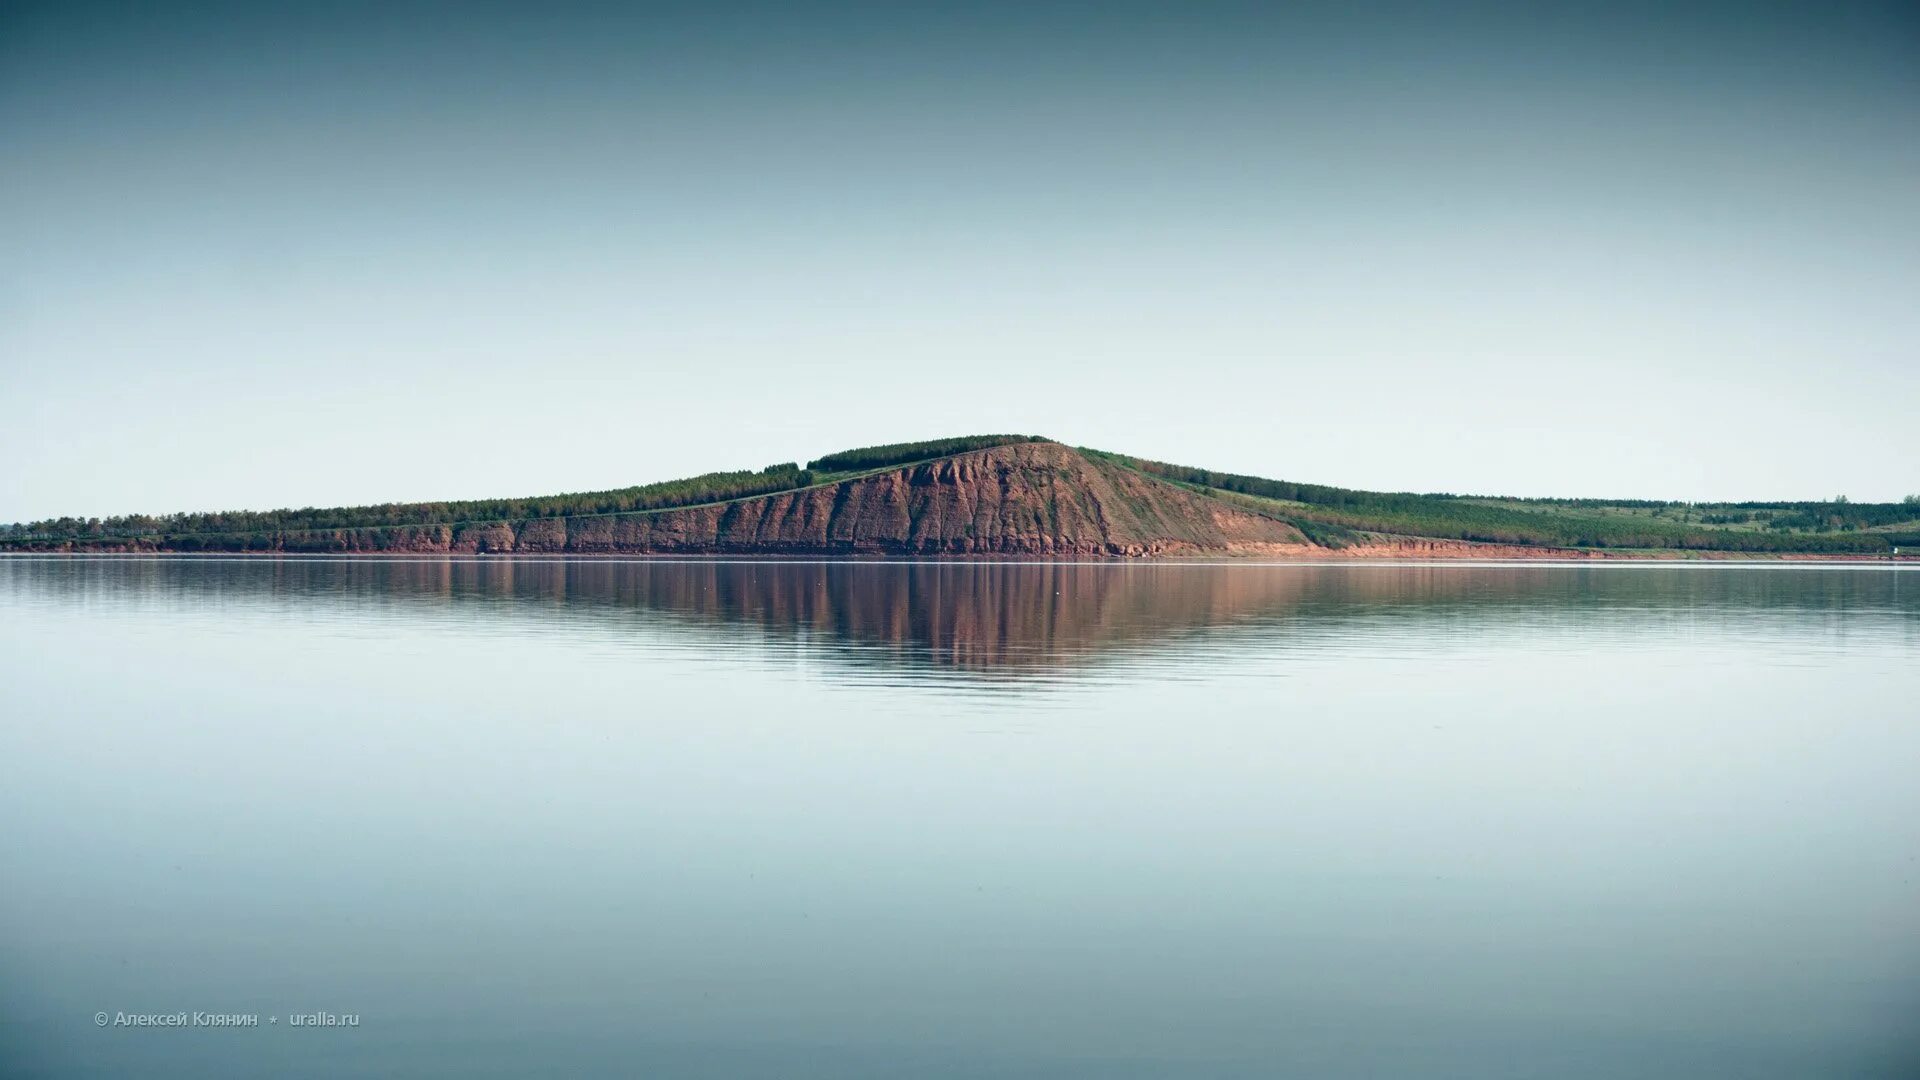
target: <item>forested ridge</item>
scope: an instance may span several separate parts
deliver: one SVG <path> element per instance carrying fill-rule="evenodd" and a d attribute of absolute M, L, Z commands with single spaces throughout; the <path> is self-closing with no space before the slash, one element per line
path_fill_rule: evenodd
<path fill-rule="evenodd" d="M 61 518 L 8 527 L 10 538 L 19 540 L 160 538 L 214 535 L 243 535 L 496 522 L 623 513 L 673 508 L 787 491 L 814 483 L 814 474 L 794 463 L 782 463 L 757 471 L 718 472 L 685 479 L 617 489 L 526 498 L 385 504 L 351 507 L 181 513 L 166 515 L 131 515 L 99 519 Z"/>

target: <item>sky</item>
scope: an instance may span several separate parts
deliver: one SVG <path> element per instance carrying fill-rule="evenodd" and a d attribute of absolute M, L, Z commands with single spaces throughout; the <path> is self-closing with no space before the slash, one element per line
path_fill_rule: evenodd
<path fill-rule="evenodd" d="M 605 488 L 808 457 L 851 446 L 979 432 L 1017 432 L 1217 469 L 1373 489 L 1688 499 L 1894 499 L 1920 490 L 1920 12 L 1913 4 L 619 4 L 41 4 L 0 0 L 0 519 L 521 495 Z"/>

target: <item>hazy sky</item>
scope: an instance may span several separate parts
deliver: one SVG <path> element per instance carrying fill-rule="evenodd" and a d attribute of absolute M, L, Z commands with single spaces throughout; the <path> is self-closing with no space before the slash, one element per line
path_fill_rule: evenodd
<path fill-rule="evenodd" d="M 1911 4 L 920 5 L 28 4 L 0 0 L 0 519 L 579 491 L 804 457 L 851 445 L 984 431 L 1016 431 L 1234 471 L 1373 488 L 1688 498 L 1899 498 L 1920 479 L 1920 11 Z"/>

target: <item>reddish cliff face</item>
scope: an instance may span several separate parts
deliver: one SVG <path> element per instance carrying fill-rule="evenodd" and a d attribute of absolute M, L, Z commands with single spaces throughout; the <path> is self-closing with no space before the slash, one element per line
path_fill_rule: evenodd
<path fill-rule="evenodd" d="M 1309 555 L 1323 553 L 1294 527 L 1083 454 L 1058 443 L 1002 445 L 835 484 L 699 507 L 598 516 L 483 523 L 295 532 L 224 539 L 234 546 L 200 546 L 193 549 L 287 552 L 831 555 L 928 555 L 1140 557 L 1190 555 Z M 154 550 L 148 542 L 85 545 L 85 550 Z"/>
<path fill-rule="evenodd" d="M 451 550 L 510 550 L 520 552 L 632 552 L 663 553 L 1122 556 L 1205 554 L 1285 554 L 1316 550 L 1291 526 L 1192 494 L 1184 489 L 1088 458 L 1060 444 L 1033 443 L 992 448 L 833 485 L 710 506 L 643 514 L 535 521 L 520 525 L 509 548 L 496 525 L 488 535 L 456 531 Z"/>

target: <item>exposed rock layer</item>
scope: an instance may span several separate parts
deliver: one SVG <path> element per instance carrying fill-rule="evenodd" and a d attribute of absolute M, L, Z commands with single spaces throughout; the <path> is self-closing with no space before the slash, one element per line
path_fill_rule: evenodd
<path fill-rule="evenodd" d="M 1134 557 L 1185 555 L 1280 555 L 1320 553 L 1295 527 L 1086 456 L 1058 443 L 1026 443 L 989 448 L 835 484 L 705 506 L 641 513 L 504 522 L 297 533 L 250 537 L 224 550 L 420 553 L 455 552 L 800 555 L 949 555 Z M 119 545 L 120 549 L 151 549 L 151 545 Z"/>
<path fill-rule="evenodd" d="M 515 536 L 515 551 L 810 554 L 1118 556 L 1265 553 L 1307 550 L 1311 545 L 1293 527 L 1084 456 L 1059 444 L 1036 443 L 993 448 L 828 486 L 703 507 L 649 514 L 530 523 Z"/>

